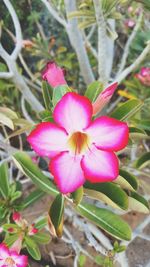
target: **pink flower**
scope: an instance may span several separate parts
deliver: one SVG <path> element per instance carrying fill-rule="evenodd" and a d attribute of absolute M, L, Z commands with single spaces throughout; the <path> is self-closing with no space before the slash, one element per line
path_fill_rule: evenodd
<path fill-rule="evenodd" d="M 135 74 L 135 77 L 140 80 L 140 82 L 146 86 L 150 86 L 150 68 L 146 67 L 142 67 L 139 73 Z"/>
<path fill-rule="evenodd" d="M 116 89 L 118 85 L 117 81 L 116 83 L 114 83 L 107 88 L 103 91 L 100 94 L 96 100 L 93 104 L 93 115 L 95 115 L 102 110 L 105 105 L 109 102 Z"/>
<path fill-rule="evenodd" d="M 3 267 L 26 267 L 28 264 L 28 257 L 24 255 L 20 255 L 15 251 L 11 251 L 5 244 L 1 243 L 0 246 L 0 266 Z"/>
<path fill-rule="evenodd" d="M 53 116 L 55 123 L 47 122 L 43 122 L 37 125 L 35 129 L 30 134 L 27 139 L 30 144 L 35 151 L 37 153 L 41 156 L 46 156 L 51 158 L 49 168 L 60 191 L 65 194 L 74 191 L 78 188 L 83 185 L 86 179 L 93 183 L 111 181 L 117 178 L 118 174 L 119 165 L 117 157 L 114 152 L 121 150 L 128 144 L 128 127 L 126 123 L 117 120 L 109 117 L 103 116 L 92 121 L 93 110 L 92 105 L 88 98 L 84 97 L 72 92 L 69 92 L 64 95 L 54 108 Z"/>
<path fill-rule="evenodd" d="M 55 64 L 55 62 L 48 62 L 46 67 L 43 72 L 42 75 L 43 80 L 45 80 L 53 87 L 62 86 L 60 85 L 65 85 L 66 83 L 64 76 L 64 70 L 60 68 L 60 67 Z"/>
<path fill-rule="evenodd" d="M 125 24 L 125 26 L 129 28 L 133 28 L 135 25 L 135 21 L 131 19 L 127 19 L 124 24 Z"/>

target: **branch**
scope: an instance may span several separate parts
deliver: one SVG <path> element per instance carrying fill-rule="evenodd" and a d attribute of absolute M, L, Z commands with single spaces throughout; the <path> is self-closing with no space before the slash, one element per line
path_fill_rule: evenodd
<path fill-rule="evenodd" d="M 95 80 L 91 66 L 89 60 L 86 49 L 85 49 L 83 37 L 81 32 L 78 27 L 78 22 L 76 18 L 68 18 L 68 20 L 67 29 L 66 27 L 67 32 L 70 42 L 76 53 L 78 60 L 81 72 L 81 73 L 86 84 L 90 84 L 91 83 Z M 69 15 L 70 13 L 75 11 L 76 9 L 76 1 L 74 0 L 65 0 L 65 6 L 67 17 L 69 17 Z"/>
<path fill-rule="evenodd" d="M 150 52 L 150 41 L 146 42 L 148 43 L 146 47 L 145 47 L 143 51 L 140 55 L 135 61 L 135 62 L 125 69 L 115 80 L 115 82 L 118 82 L 119 83 L 124 79 L 134 70 L 138 67 Z"/>
<path fill-rule="evenodd" d="M 47 0 L 41 0 L 41 2 L 45 5 L 52 16 L 62 25 L 66 28 L 67 26 L 67 22 L 62 18 L 61 18 L 57 12 L 53 7 L 51 3 Z"/>
<path fill-rule="evenodd" d="M 1 72 L 0 75 L 0 79 L 9 79 L 13 77 L 13 73 L 11 72 Z"/>
<path fill-rule="evenodd" d="M 106 25 L 103 14 L 102 10 L 102 6 L 101 1 L 97 0 L 93 0 L 94 5 L 95 9 L 95 13 L 98 29 L 98 71 L 100 78 L 101 82 L 105 85 L 107 84 L 108 78 L 106 74 L 106 62 L 107 52 L 106 45 L 107 41 L 106 29 Z"/>
<path fill-rule="evenodd" d="M 89 48 L 89 49 L 95 58 L 97 61 L 98 59 L 98 54 L 95 48 L 93 47 L 88 39 L 88 35 L 87 37 L 85 33 L 83 30 L 83 34 L 85 47 Z"/>
<path fill-rule="evenodd" d="M 119 70 L 116 76 L 117 76 L 123 71 L 124 67 L 125 67 L 129 52 L 130 47 L 140 27 L 142 20 L 143 14 L 141 14 L 138 19 L 137 23 L 128 39 L 125 46 L 123 55 L 121 60 L 121 64 L 120 65 Z"/>
<path fill-rule="evenodd" d="M 20 52 L 22 48 L 22 34 L 20 24 L 16 13 L 10 1 L 8 0 L 3 0 L 3 1 L 5 4 L 12 18 L 14 24 L 16 36 L 16 46 L 14 50 L 11 55 L 12 59 L 16 60 L 15 59 L 19 56 L 18 55 Z"/>

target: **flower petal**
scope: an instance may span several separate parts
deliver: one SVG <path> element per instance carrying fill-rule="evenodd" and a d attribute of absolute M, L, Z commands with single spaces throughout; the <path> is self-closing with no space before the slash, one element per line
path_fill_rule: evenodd
<path fill-rule="evenodd" d="M 88 98 L 84 97 L 72 92 L 73 93 L 66 93 L 58 103 L 55 108 L 53 113 L 54 119 L 59 125 L 65 128 L 68 133 L 71 133 L 75 131 L 81 131 L 81 130 L 89 125 L 92 115 L 92 105 Z"/>
<path fill-rule="evenodd" d="M 16 267 L 26 267 L 28 264 L 28 257 L 24 255 L 15 255 L 14 253 L 14 256 L 12 252 L 12 258 L 15 262 L 16 263 Z"/>
<path fill-rule="evenodd" d="M 119 165 L 118 160 L 116 156 L 113 152 L 104 151 L 97 149 L 94 145 L 86 154 L 83 158 L 81 162 L 81 166 L 84 172 L 85 176 L 86 179 L 93 183 L 100 182 L 107 182 L 116 179 L 119 173 Z"/>
<path fill-rule="evenodd" d="M 3 259 L 4 259 L 10 256 L 10 254 L 9 250 L 6 245 L 2 243 L 1 245 L 0 243 L 0 260 Z"/>
<path fill-rule="evenodd" d="M 128 143 L 129 134 L 129 130 L 127 124 L 123 122 L 117 120 L 113 118 L 105 117 L 107 116 L 102 116 L 91 123 L 91 125 L 86 129 L 86 133 L 90 135 L 91 138 L 93 143 L 99 148 L 103 150 L 114 151 L 118 151 L 124 148 Z"/>
<path fill-rule="evenodd" d="M 81 186 L 82 186 L 85 181 L 85 179 L 84 174 L 80 165 L 81 160 L 81 156 L 73 155 L 72 155 L 67 152 L 62 152 L 62 153 L 51 160 L 49 167 L 50 172 L 54 175 L 54 179 L 60 191 L 64 194 L 66 194 L 74 191 Z"/>
<path fill-rule="evenodd" d="M 48 122 L 43 122 L 39 124 L 36 127 L 30 134 L 27 138 L 28 141 L 36 153 L 40 155 L 41 156 L 53 157 L 54 156 L 62 151 L 66 151 L 67 149 L 67 145 L 66 147 L 67 141 L 67 133 L 61 128 L 57 126 L 52 123 Z"/>

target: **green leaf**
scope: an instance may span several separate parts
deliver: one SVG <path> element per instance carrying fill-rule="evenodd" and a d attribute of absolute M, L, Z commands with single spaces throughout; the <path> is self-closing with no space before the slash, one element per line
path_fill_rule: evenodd
<path fill-rule="evenodd" d="M 8 167 L 7 163 L 2 163 L 4 164 L 0 165 L 0 191 L 2 195 L 5 199 L 8 197 L 9 193 L 9 188 L 8 173 Z"/>
<path fill-rule="evenodd" d="M 88 182 L 87 181 L 84 185 L 85 189 L 85 193 L 86 193 L 88 197 L 93 197 L 91 198 L 97 199 L 106 203 L 114 208 L 120 208 L 125 210 L 128 209 L 128 197 L 127 195 L 121 188 L 114 184 L 110 182 L 104 183 L 98 183 L 92 184 Z"/>
<path fill-rule="evenodd" d="M 51 110 L 52 102 L 52 96 L 53 90 L 49 84 L 45 81 L 43 81 L 42 84 L 42 89 L 43 95 L 45 106 L 47 110 Z"/>
<path fill-rule="evenodd" d="M 142 137 L 145 135 L 147 136 L 146 132 L 142 129 L 140 129 L 136 127 L 129 127 L 130 137 L 139 137 L 137 136 Z"/>
<path fill-rule="evenodd" d="M 98 81 L 95 81 L 91 83 L 88 87 L 85 93 L 85 96 L 88 97 L 91 102 L 95 102 L 95 101 L 99 95 L 102 91 L 103 89 L 103 85 L 102 83 Z"/>
<path fill-rule="evenodd" d="M 44 196 L 46 194 L 42 191 L 40 190 L 36 190 L 32 192 L 23 200 L 23 201 L 20 206 L 22 210 L 23 209 L 24 209 L 31 205 L 35 202 L 40 198 Z"/>
<path fill-rule="evenodd" d="M 124 240 L 130 240 L 131 238 L 131 230 L 128 224 L 124 221 L 117 215 L 108 210 L 96 207 L 94 205 L 85 203 L 82 202 L 82 203 L 77 206 L 76 209 L 81 215 L 87 218 L 101 228 L 107 232 L 111 235 L 119 239 Z"/>
<path fill-rule="evenodd" d="M 36 234 L 32 236 L 32 239 L 36 242 L 40 244 L 43 243 L 41 244 L 46 244 L 50 242 L 50 238 L 51 239 L 49 234 L 45 233 L 38 232 L 37 234 L 36 232 Z"/>
<path fill-rule="evenodd" d="M 1 123 L 6 126 L 12 130 L 14 130 L 14 124 L 12 120 L 8 114 L 3 112 L 3 110 L 0 110 L 0 123 Z"/>
<path fill-rule="evenodd" d="M 39 220 L 35 223 L 35 228 L 39 229 L 39 230 L 43 228 L 48 224 L 48 220 L 47 217 L 45 217 Z"/>
<path fill-rule="evenodd" d="M 74 202 L 77 206 L 82 200 L 83 196 L 83 186 L 81 186 L 81 187 L 76 190 L 76 191 L 71 194 Z"/>
<path fill-rule="evenodd" d="M 24 152 L 20 152 L 19 150 L 13 157 L 13 159 L 17 167 L 27 176 L 33 181 L 33 183 L 43 191 L 51 195 L 55 196 L 59 193 L 54 185 L 47 176 L 44 175 L 40 170 L 36 164 L 34 164 L 30 157 Z"/>
<path fill-rule="evenodd" d="M 11 228 L 15 230 L 13 231 L 16 232 L 20 229 L 18 226 L 18 225 L 11 223 L 7 224 L 4 224 L 3 227 L 4 231 L 9 232 L 10 227 Z"/>
<path fill-rule="evenodd" d="M 135 165 L 136 168 L 140 169 L 150 164 L 150 152 L 147 152 L 145 153 L 136 161 L 134 165 Z"/>
<path fill-rule="evenodd" d="M 41 114 L 39 114 L 42 121 L 43 122 L 48 122 L 51 121 L 49 122 L 53 121 L 52 112 L 53 111 L 45 110 L 41 112 L 39 113 Z"/>
<path fill-rule="evenodd" d="M 138 127 L 146 131 L 150 131 L 150 120 L 142 120 L 144 119 L 140 120 L 134 119 L 135 124 L 136 122 L 137 127 Z"/>
<path fill-rule="evenodd" d="M 129 207 L 130 209 L 135 211 L 140 212 L 147 214 L 149 213 L 149 205 L 147 201 L 148 200 L 146 200 L 140 195 L 135 192 L 132 192 L 129 197 Z"/>
<path fill-rule="evenodd" d="M 71 91 L 69 87 L 66 85 L 61 85 L 63 86 L 58 86 L 54 88 L 53 93 L 52 101 L 53 103 L 54 108 L 55 106 L 62 97 L 62 96 L 66 94 L 66 93 Z"/>
<path fill-rule="evenodd" d="M 35 241 L 30 237 L 27 237 L 26 235 L 25 240 L 25 244 L 29 254 L 36 260 L 40 260 L 41 258 L 41 254 L 39 249 L 38 246 L 37 246 Z"/>
<path fill-rule="evenodd" d="M 49 215 L 52 223 L 55 229 L 56 233 L 59 237 L 61 236 L 62 232 L 60 232 L 60 226 L 62 223 L 64 211 L 64 199 L 65 201 L 64 195 L 60 194 L 58 195 L 57 195 L 52 204 L 50 208 Z M 61 229 L 62 231 L 62 228 Z"/>
<path fill-rule="evenodd" d="M 17 113 L 10 109 L 5 107 L 0 107 L 0 112 L 4 114 L 6 115 L 4 116 L 6 116 L 12 120 L 14 119 L 18 119 L 18 117 Z"/>
<path fill-rule="evenodd" d="M 13 244 L 19 237 L 18 232 L 17 234 L 9 235 L 5 237 L 4 242 L 8 247 L 11 247 Z"/>
<path fill-rule="evenodd" d="M 134 191 L 138 189 L 138 182 L 135 176 L 132 174 L 122 169 L 121 170 L 120 168 L 119 173 L 120 174 L 117 179 L 112 182 L 119 184 L 122 188 L 127 189 L 133 191 Z"/>
<path fill-rule="evenodd" d="M 128 100 L 128 101 L 122 104 L 111 113 L 111 117 L 115 118 L 119 120 L 123 120 L 122 121 L 126 120 L 135 114 L 143 105 L 143 104 L 140 100 L 136 99 L 131 99 L 133 100 Z"/>

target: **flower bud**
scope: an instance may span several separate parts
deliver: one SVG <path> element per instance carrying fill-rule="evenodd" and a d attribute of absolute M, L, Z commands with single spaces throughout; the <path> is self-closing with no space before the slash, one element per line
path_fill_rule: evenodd
<path fill-rule="evenodd" d="M 55 64 L 55 62 L 48 62 L 46 68 L 43 70 L 42 75 L 43 80 L 46 80 L 51 86 L 55 88 L 55 87 L 63 85 L 67 84 L 66 83 L 64 76 L 65 75 L 64 70 L 60 68 L 60 67 Z"/>

